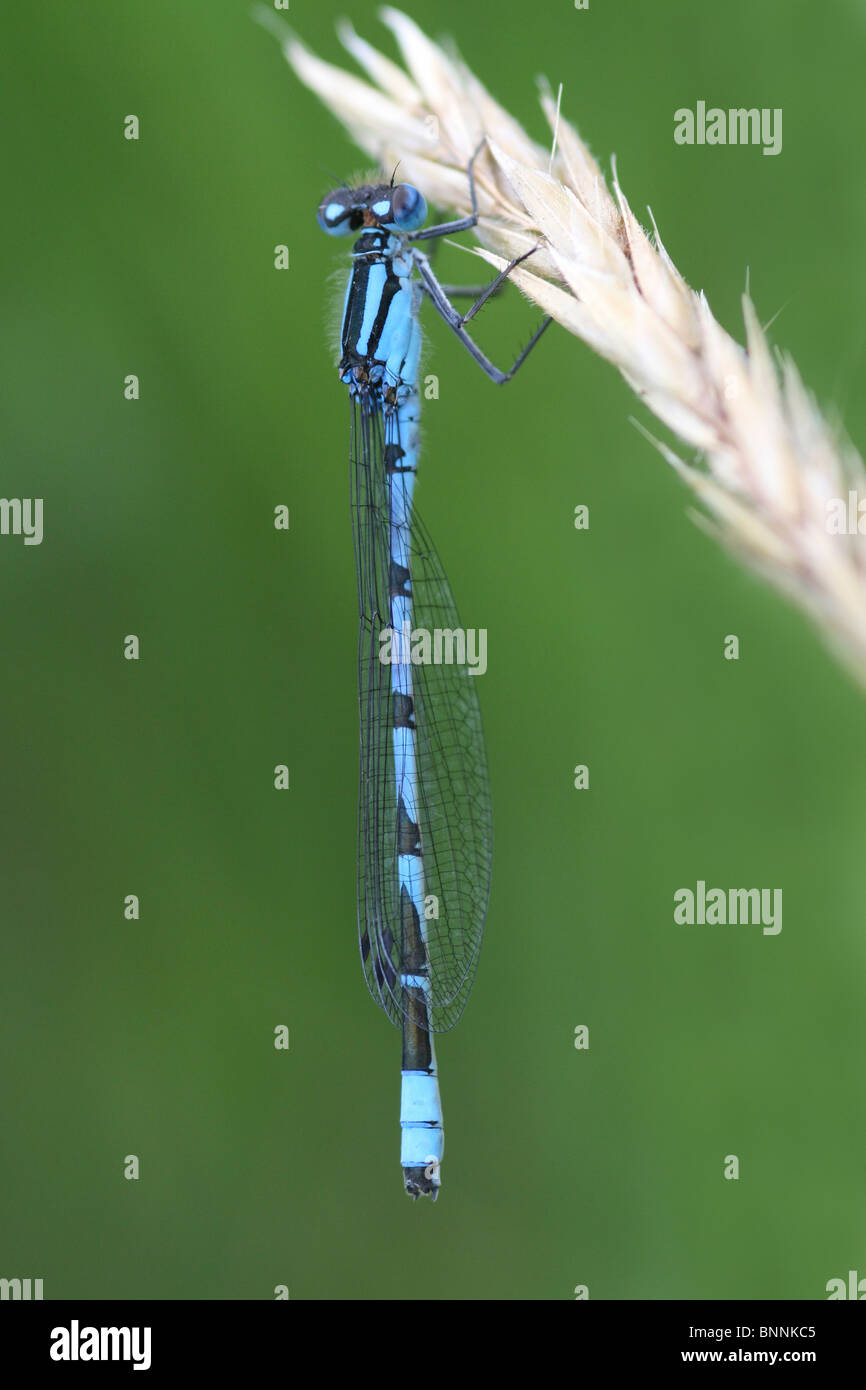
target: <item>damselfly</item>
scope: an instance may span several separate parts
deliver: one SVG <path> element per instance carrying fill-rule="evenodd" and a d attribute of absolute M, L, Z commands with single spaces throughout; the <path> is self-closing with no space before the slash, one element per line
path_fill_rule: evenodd
<path fill-rule="evenodd" d="M 352 504 L 359 604 L 360 776 L 358 908 L 360 945 L 366 979 L 373 997 L 402 1030 L 401 1161 L 407 1192 L 437 1196 L 444 1139 L 433 1033 L 449 1029 L 459 1018 L 474 980 L 487 906 L 492 858 L 492 809 L 479 705 L 471 668 L 458 661 L 435 661 L 435 632 L 459 643 L 460 625 L 450 588 L 429 538 L 412 507 L 418 459 L 420 304 L 425 295 L 492 381 L 502 384 L 514 374 L 549 323 L 546 319 L 508 372 L 499 371 L 469 336 L 465 326 L 517 262 L 482 289 L 465 316 L 457 313 L 444 289 L 417 242 L 468 229 L 478 221 L 472 159 L 468 171 L 473 215 L 421 230 L 428 211 L 422 194 L 409 183 L 338 187 L 319 204 L 318 222 L 329 235 L 357 233 L 342 319 L 340 377 L 349 390 L 352 414 L 351 450 Z"/>

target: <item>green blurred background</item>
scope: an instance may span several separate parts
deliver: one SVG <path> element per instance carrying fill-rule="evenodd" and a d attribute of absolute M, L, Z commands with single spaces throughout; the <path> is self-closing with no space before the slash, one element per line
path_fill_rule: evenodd
<path fill-rule="evenodd" d="M 468 625 L 489 628 L 490 670 L 481 684 L 494 794 L 497 852 L 485 950 L 469 1010 L 439 1048 L 448 1136 L 441 1201 L 414 1205 L 403 1195 L 398 1158 L 399 1037 L 367 997 L 357 956 L 354 899 L 356 785 L 355 604 L 347 477 L 348 411 L 324 328 L 344 244 L 325 241 L 313 218 L 321 194 L 364 161 L 237 0 L 93 0 L 9 8 L 1 62 L 6 134 L 1 355 L 3 495 L 45 498 L 42 547 L 2 537 L 2 1203 L 0 1276 L 43 1277 L 46 1297 L 268 1299 L 284 1283 L 294 1299 L 569 1299 L 579 1283 L 596 1299 L 823 1297 L 828 1278 L 866 1268 L 863 915 L 866 703 L 805 620 L 743 572 L 687 519 L 690 498 L 628 420 L 639 408 L 613 370 L 555 327 L 516 383 L 498 393 L 436 321 L 427 326 L 441 400 L 426 405 L 420 500 Z M 646 4 L 442 0 L 431 10 L 408 0 L 407 9 L 434 35 L 450 34 L 497 97 L 544 140 L 534 77 L 565 82 L 564 108 L 606 164 L 611 151 L 634 209 L 651 204 L 671 254 L 737 336 L 747 267 L 758 307 L 823 404 L 865 439 L 864 320 L 863 4 L 781 0 Z M 784 931 L 674 926 L 673 892 L 697 881 L 784 889 Z M 784 152 L 674 145 L 673 110 L 697 103 L 784 107 Z M 390 52 L 390 37 L 366 6 L 293 0 L 290 21 L 319 54 L 340 61 L 333 20 L 342 12 Z M 506 361 L 538 318 L 516 295 L 487 310 L 480 337 Z M 590 764 L 591 791 L 572 790 L 574 764 Z M 722 660 L 724 635 L 741 636 L 740 662 Z M 273 766 L 290 765 L 291 791 L 273 790 Z M 591 531 L 574 532 L 573 507 L 590 505 Z M 122 659 L 125 634 L 141 637 L 140 662 Z M 273 270 L 273 246 L 290 245 L 291 270 Z M 141 895 L 141 921 L 123 920 L 127 893 Z M 741 1181 L 722 1180 L 727 1153 L 740 1155 Z M 124 401 L 123 378 L 140 375 L 141 401 Z M 292 508 L 288 535 L 271 524 L 278 503 Z M 278 1023 L 291 1027 L 290 1053 L 272 1047 Z M 126 114 L 140 116 L 141 140 L 123 140 Z M 140 1156 L 140 1181 L 122 1177 L 129 1153 Z M 572 1046 L 579 1023 L 590 1026 L 590 1051 Z"/>

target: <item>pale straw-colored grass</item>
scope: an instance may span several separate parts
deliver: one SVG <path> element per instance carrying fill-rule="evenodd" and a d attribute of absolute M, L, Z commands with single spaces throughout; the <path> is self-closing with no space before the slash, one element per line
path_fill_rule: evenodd
<path fill-rule="evenodd" d="M 648 235 L 633 213 L 613 171 L 611 192 L 595 160 L 573 127 L 558 115 L 556 100 L 543 89 L 540 104 L 555 136 L 555 152 L 532 141 L 455 54 L 434 43 L 403 13 L 387 7 L 381 15 L 397 39 L 405 70 L 342 25 L 339 37 L 370 81 L 319 60 L 295 35 L 284 36 L 284 54 L 298 75 L 342 121 L 352 139 L 386 171 L 399 162 L 399 179 L 417 185 L 432 206 L 470 212 L 467 163 L 481 141 L 487 142 L 475 162 L 479 212 L 476 252 L 497 268 L 536 245 L 540 249 L 511 276 L 525 295 L 616 367 L 645 406 L 689 447 L 688 462 L 659 440 L 655 445 L 704 506 L 700 517 L 743 558 L 810 612 L 840 654 L 866 680 L 866 537 L 828 532 L 827 500 L 866 492 L 862 459 L 824 422 L 790 358 L 772 354 L 751 301 L 744 295 L 745 349 L 717 323 L 703 294 L 693 291 L 679 273 L 654 228 Z"/>

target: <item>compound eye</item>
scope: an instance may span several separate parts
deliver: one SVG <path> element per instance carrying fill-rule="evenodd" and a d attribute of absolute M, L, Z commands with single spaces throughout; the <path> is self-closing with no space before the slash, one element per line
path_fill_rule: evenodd
<path fill-rule="evenodd" d="M 323 200 L 317 211 L 317 221 L 321 229 L 329 235 L 336 236 L 346 234 L 352 230 L 352 222 L 351 209 L 338 193 L 331 193 Z"/>
<path fill-rule="evenodd" d="M 412 231 L 421 226 L 427 217 L 427 204 L 421 193 L 412 185 L 402 184 L 396 186 L 391 193 L 391 210 L 393 223 L 402 231 Z"/>

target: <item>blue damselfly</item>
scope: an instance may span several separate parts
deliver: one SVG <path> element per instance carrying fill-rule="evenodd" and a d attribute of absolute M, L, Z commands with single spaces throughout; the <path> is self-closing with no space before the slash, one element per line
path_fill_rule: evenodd
<path fill-rule="evenodd" d="M 329 235 L 356 234 L 342 320 L 339 375 L 350 394 L 352 506 L 359 604 L 360 778 L 358 906 L 360 946 L 366 980 L 373 997 L 402 1031 L 401 1156 L 405 1186 L 410 1195 L 437 1194 L 444 1140 L 433 1033 L 450 1029 L 460 1016 L 474 979 L 489 894 L 492 851 L 492 808 L 476 684 L 466 664 L 413 658 L 411 635 L 461 631 L 454 600 L 435 551 L 412 503 L 418 459 L 420 304 L 426 296 L 491 380 L 501 385 L 515 373 L 550 321 L 546 319 L 508 372 L 499 371 L 469 336 L 465 325 L 505 280 L 516 261 L 483 289 L 445 292 L 418 242 L 469 229 L 478 221 L 472 165 L 468 169 L 472 215 L 422 230 L 428 211 L 422 194 L 409 184 L 345 185 L 328 194 L 318 209 L 318 223 Z M 478 297 L 465 315 L 458 314 L 450 296 L 466 292 Z M 391 659 L 385 660 L 390 634 L 411 637 L 391 644 Z"/>

